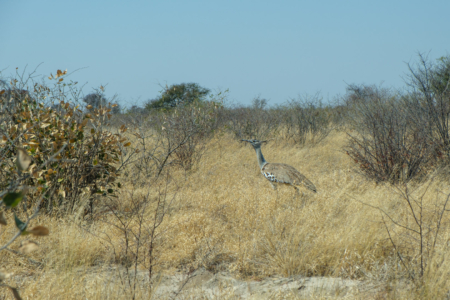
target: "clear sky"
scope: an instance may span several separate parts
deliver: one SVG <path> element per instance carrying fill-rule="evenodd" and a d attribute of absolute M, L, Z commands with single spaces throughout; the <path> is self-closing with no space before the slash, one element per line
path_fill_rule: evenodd
<path fill-rule="evenodd" d="M 399 88 L 404 85 L 402 77 L 407 73 L 406 63 L 416 61 L 418 52 L 427 53 L 432 60 L 450 54 L 449 0 L 424 0 L 286 1 L 234 1 L 158 0 L 101 1 L 91 0 L 64 1 L 34 0 L 0 0 L 0 71 L 7 76 L 15 72 L 15 68 L 32 70 L 41 62 L 38 72 L 43 76 L 60 69 L 74 70 L 83 68 L 70 76 L 74 81 L 87 82 L 86 95 L 95 87 L 107 84 L 106 97 L 118 94 L 123 105 L 138 103 L 157 96 L 161 89 L 160 85 L 194 82 L 212 90 L 229 90 L 229 99 L 236 103 L 248 104 L 258 95 L 269 100 L 269 104 L 279 104 L 299 95 L 321 93 L 325 101 L 345 92 L 347 84 L 373 84 Z"/>

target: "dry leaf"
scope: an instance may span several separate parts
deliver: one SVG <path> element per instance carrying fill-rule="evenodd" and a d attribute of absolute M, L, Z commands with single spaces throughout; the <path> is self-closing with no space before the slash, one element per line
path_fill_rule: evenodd
<path fill-rule="evenodd" d="M 2 270 L 0 272 L 0 283 L 3 279 L 4 280 L 8 278 L 13 274 L 11 273 L 7 273 Z"/>
<path fill-rule="evenodd" d="M 32 160 L 30 156 L 28 155 L 27 151 L 22 148 L 17 148 L 17 155 L 16 164 L 19 170 L 22 171 L 27 170 Z"/>
<path fill-rule="evenodd" d="M 27 254 L 28 254 L 38 249 L 39 247 L 37 243 L 33 241 L 29 240 L 25 240 L 21 242 L 21 245 L 18 250 L 22 253 Z"/>
<path fill-rule="evenodd" d="M 0 224 L 3 225 L 7 225 L 7 222 L 4 216 L 4 212 L 2 210 L 0 213 Z"/>
<path fill-rule="evenodd" d="M 67 197 L 66 196 L 66 194 L 64 190 L 60 189 L 58 193 L 58 195 L 59 195 L 63 198 Z"/>
<path fill-rule="evenodd" d="M 49 235 L 49 229 L 46 227 L 39 225 L 37 226 L 36 226 L 30 230 L 27 230 L 27 232 L 32 234 L 36 236 L 45 236 Z"/>

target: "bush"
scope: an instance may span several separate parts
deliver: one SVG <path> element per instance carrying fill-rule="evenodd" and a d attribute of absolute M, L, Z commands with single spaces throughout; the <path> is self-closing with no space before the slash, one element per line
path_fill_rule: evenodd
<path fill-rule="evenodd" d="M 205 150 L 206 143 L 221 123 L 221 116 L 223 108 L 222 101 L 223 94 L 219 93 L 208 101 L 196 101 L 189 105 L 177 107 L 169 111 L 147 111 L 147 113 L 131 113 L 123 119 L 131 126 L 131 134 L 137 138 L 137 142 L 134 146 L 136 151 L 131 151 L 133 158 L 127 156 L 126 161 L 133 161 L 134 169 L 138 172 L 133 172 L 134 175 L 142 173 L 144 177 L 149 178 L 157 177 L 162 173 L 163 169 L 172 166 L 178 166 L 187 171 L 191 169 L 195 164 L 199 162 Z"/>
<path fill-rule="evenodd" d="M 55 80 L 55 85 L 51 88 L 43 84 L 34 84 L 30 90 L 25 81 L 12 79 L 10 88 L 1 91 L 0 102 L 0 158 L 0 189 L 14 192 L 19 187 L 11 187 L 10 182 L 20 180 L 24 186 L 29 186 L 27 196 L 29 206 L 43 197 L 42 205 L 46 206 L 48 213 L 56 206 L 63 211 L 71 211 L 82 193 L 88 192 L 91 196 L 91 210 L 93 205 L 92 194 L 99 193 L 113 192 L 114 183 L 118 175 L 115 166 L 119 160 L 120 153 L 119 144 L 127 143 L 126 139 L 121 138 L 120 134 L 115 135 L 105 130 L 111 115 L 112 107 L 105 107 L 93 108 L 87 113 L 80 109 L 76 101 L 67 102 L 68 96 L 78 94 L 74 82 L 64 83 L 65 72 L 59 70 L 55 76 L 50 76 L 51 80 Z M 17 155 L 18 149 L 23 149 L 31 158 L 32 162 L 30 168 L 19 173 L 14 166 L 14 162 Z M 51 98 L 52 102 L 45 105 L 39 101 Z"/>
<path fill-rule="evenodd" d="M 377 181 L 386 181 L 395 182 L 408 180 L 418 175 L 426 173 L 428 167 L 432 161 L 433 153 L 429 138 L 424 132 L 415 127 L 398 95 L 393 94 L 390 90 L 369 86 L 349 86 L 346 98 L 352 121 L 352 131 L 348 132 L 350 140 L 346 150 L 347 154 L 358 164 L 361 171 L 368 177 Z"/>
<path fill-rule="evenodd" d="M 276 111 L 277 110 L 267 108 L 267 100 L 258 97 L 253 99 L 252 106 L 248 107 L 240 106 L 228 109 L 224 114 L 224 121 L 226 128 L 234 134 L 238 139 L 249 138 L 266 139 L 278 129 L 280 124 L 280 119 Z"/>
<path fill-rule="evenodd" d="M 404 104 L 412 121 L 412 125 L 419 131 L 424 131 L 430 141 L 436 149 L 435 156 L 440 157 L 444 154 L 446 163 L 450 163 L 450 64 L 450 57 L 444 57 L 439 59 L 437 64 L 433 64 L 424 57 L 423 55 L 419 54 L 419 63 L 414 66 L 409 64 L 410 74 L 407 78 L 407 83 L 410 88 L 409 93 L 403 97 Z"/>
<path fill-rule="evenodd" d="M 158 132 L 161 137 L 165 147 L 170 148 L 170 145 L 180 145 L 173 152 L 173 159 L 171 163 L 179 165 L 186 170 L 190 170 L 199 161 L 205 150 L 205 143 L 217 127 L 217 120 L 219 107 L 215 102 L 200 103 L 198 102 L 193 105 L 177 108 L 171 113 L 162 115 L 162 119 L 159 119 L 160 125 Z"/>
<path fill-rule="evenodd" d="M 321 100 L 318 95 L 311 97 L 308 96 L 294 100 L 289 101 L 283 111 L 284 112 L 283 121 L 286 126 L 286 137 L 295 141 L 295 143 L 304 144 L 309 136 L 313 142 L 319 142 L 325 138 L 329 133 L 331 129 L 330 127 L 332 118 L 331 108 L 323 106 Z"/>

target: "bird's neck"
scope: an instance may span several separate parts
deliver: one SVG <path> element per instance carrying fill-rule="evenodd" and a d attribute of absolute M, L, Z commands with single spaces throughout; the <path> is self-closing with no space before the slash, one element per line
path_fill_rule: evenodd
<path fill-rule="evenodd" d="M 267 163 L 264 158 L 261 151 L 261 148 L 255 148 L 256 153 L 259 166 L 260 166 L 260 170 L 261 169 L 263 168 L 266 163 L 267 165 Z"/>

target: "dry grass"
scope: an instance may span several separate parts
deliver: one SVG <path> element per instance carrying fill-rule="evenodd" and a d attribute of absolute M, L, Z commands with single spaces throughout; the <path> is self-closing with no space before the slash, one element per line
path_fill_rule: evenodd
<path fill-rule="evenodd" d="M 281 140 L 271 142 L 262 148 L 265 158 L 270 162 L 282 162 L 294 166 L 314 183 L 318 190 L 317 195 L 304 190 L 303 199 L 294 198 L 294 190 L 288 187 L 281 187 L 275 192 L 259 172 L 254 151 L 251 147 L 228 136 L 216 137 L 208 145 L 199 165 L 189 172 L 174 170 L 171 174 L 168 199 L 174 199 L 162 225 L 158 230 L 161 234 L 156 252 L 156 271 L 172 272 L 177 269 L 187 270 L 203 267 L 214 272 L 227 271 L 243 279 L 257 279 L 276 274 L 283 275 L 327 276 L 368 280 L 382 284 L 385 288 L 373 297 L 380 299 L 409 298 L 440 298 L 450 289 L 447 279 L 450 268 L 447 242 L 450 237 L 449 218 L 443 218 L 440 238 L 434 258 L 426 270 L 423 282 L 417 290 L 404 288 L 402 293 L 395 288 L 405 283 L 406 271 L 395 254 L 378 210 L 363 204 L 364 203 L 379 207 L 409 224 L 413 224 L 400 195 L 392 187 L 374 184 L 356 174 L 353 164 L 341 150 L 346 141 L 345 133 L 333 132 L 322 143 L 298 148 Z M 116 299 L 127 298 L 126 290 L 121 287 L 120 280 L 113 276 L 107 280 L 90 277 L 91 270 L 103 266 L 113 266 L 121 259 L 119 254 L 124 237 L 110 223 L 117 224 L 117 219 L 110 215 L 103 221 L 77 223 L 68 219 L 57 219 L 41 215 L 36 224 L 46 224 L 51 229 L 51 237 L 40 239 L 41 249 L 30 256 L 33 260 L 44 262 L 41 270 L 23 257 L 3 251 L 0 256 L 0 266 L 23 279 L 17 281 L 23 296 L 35 299 Z M 424 203 L 431 207 L 450 192 L 448 183 L 434 179 L 424 197 Z M 120 209 L 125 210 L 130 201 L 147 194 L 149 189 L 155 189 L 155 183 L 147 188 L 137 188 L 135 182 L 127 182 L 120 197 Z M 415 241 L 404 237 L 404 231 L 397 230 L 398 244 L 409 246 L 414 254 Z M 425 190 L 427 184 L 415 187 L 414 193 L 418 195 Z M 151 292 L 139 289 L 138 297 L 147 298 Z M 0 236 L 0 243 L 4 243 L 8 233 Z M 9 292 L 0 289 L 0 298 Z M 155 197 L 156 191 L 150 190 L 150 197 Z M 147 217 L 152 218 L 151 208 Z M 19 282 L 29 276 L 28 281 Z M 301 207 L 302 200 L 307 203 Z M 111 250 L 114 245 L 116 254 Z"/>

